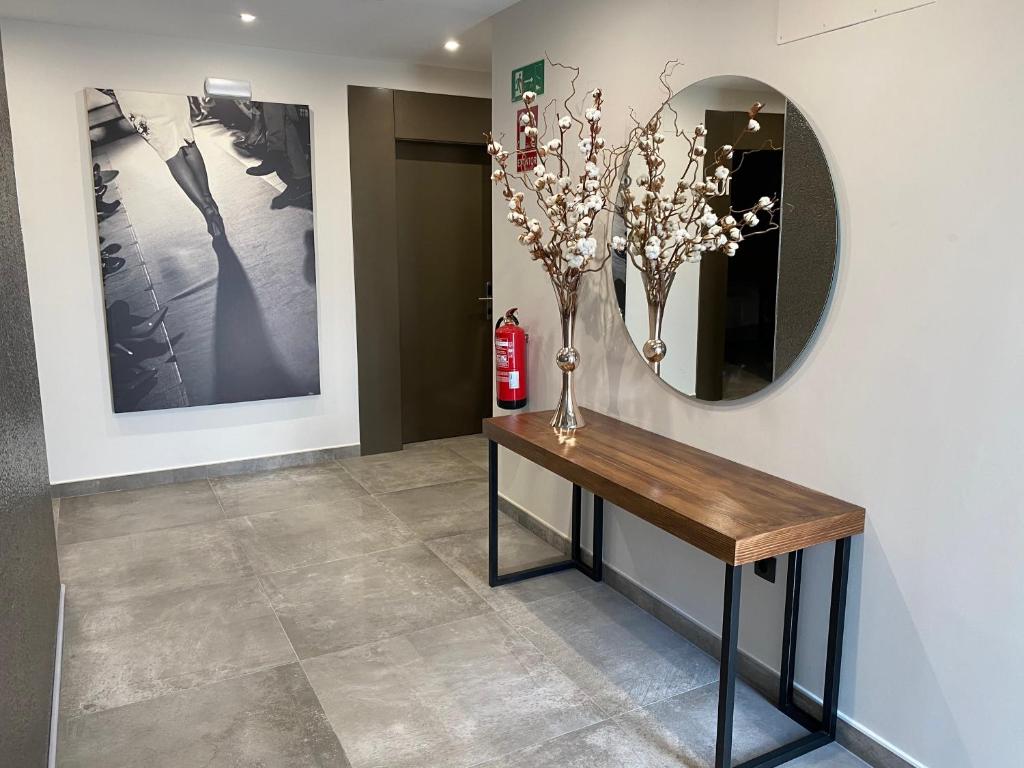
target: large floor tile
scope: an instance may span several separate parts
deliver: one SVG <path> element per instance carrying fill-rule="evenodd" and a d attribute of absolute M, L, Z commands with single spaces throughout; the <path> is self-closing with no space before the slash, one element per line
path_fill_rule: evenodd
<path fill-rule="evenodd" d="M 718 685 L 715 683 L 627 713 L 616 719 L 619 723 L 657 751 L 663 759 L 676 761 L 669 764 L 685 768 L 702 768 L 713 765 L 717 732 Z M 733 761 L 738 763 L 760 755 L 805 736 L 809 733 L 745 684 L 737 682 L 733 737 Z"/>
<path fill-rule="evenodd" d="M 680 764 L 660 752 L 656 748 L 611 720 L 606 720 L 598 724 L 566 734 L 488 762 L 479 764 L 476 768 L 676 768 Z"/>
<path fill-rule="evenodd" d="M 194 523 L 214 521 L 222 517 L 221 509 L 207 480 L 192 482 L 154 487 L 142 490 L 120 491 L 85 496 L 69 497 L 62 500 L 58 531 L 58 543 L 66 544 L 112 537 Z"/>
<path fill-rule="evenodd" d="M 74 590 L 69 592 L 61 703 L 65 715 L 76 715 L 120 706 L 174 691 L 186 689 L 295 660 L 294 653 L 256 577 L 227 584 L 170 592 L 114 602 L 87 599 L 79 601 Z"/>
<path fill-rule="evenodd" d="M 211 483 L 224 510 L 224 514 L 229 517 L 278 511 L 316 503 L 327 503 L 338 500 L 366 495 L 366 490 L 334 461 L 322 464 L 298 467 L 247 475 L 240 475 L 211 479 Z"/>
<path fill-rule="evenodd" d="M 786 764 L 786 768 L 870 768 L 868 764 L 837 744 L 834 743 Z"/>
<path fill-rule="evenodd" d="M 616 592 L 601 586 L 515 606 L 502 613 L 529 638 L 564 672 L 587 692 L 610 715 L 667 698 L 709 683 L 718 677 L 717 662 Z"/>
<path fill-rule="evenodd" d="M 302 662 L 354 768 L 461 768 L 599 721 L 602 715 L 585 694 L 494 613 L 484 615 Z"/>
<path fill-rule="evenodd" d="M 404 451 L 345 459 L 338 462 L 346 469 L 371 493 L 378 494 L 484 476 L 484 472 L 480 467 L 444 446 L 422 444 L 408 447 Z"/>
<path fill-rule="evenodd" d="M 195 524 L 107 539 L 64 545 L 59 548 L 61 575 L 71 593 L 77 588 L 103 589 L 107 600 L 117 600 L 150 593 L 173 591 L 201 585 L 220 583 L 254 575 L 255 569 L 238 535 L 249 526 L 242 520 L 235 519 L 209 523 Z"/>
<path fill-rule="evenodd" d="M 63 768 L 185 768 L 208 766 L 220 768 L 348 768 L 348 761 L 299 665 L 295 663 L 124 707 L 77 718 L 66 718 L 60 723 L 57 764 Z"/>
<path fill-rule="evenodd" d="M 488 470 L 488 439 L 481 434 L 445 438 L 417 445 L 439 445 L 447 448 L 485 470 Z"/>
<path fill-rule="evenodd" d="M 248 530 L 242 532 L 241 537 L 259 573 L 287 570 L 401 546 L 417 540 L 415 534 L 371 496 L 313 504 L 288 510 L 247 516 Z"/>
<path fill-rule="evenodd" d="M 403 547 L 295 570 L 261 576 L 286 631 L 301 659 L 364 644 L 479 614 L 489 610 L 487 604 L 422 544 Z"/>
<path fill-rule="evenodd" d="M 514 604 L 534 601 L 568 592 L 593 586 L 594 582 L 577 570 L 571 569 L 491 589 L 488 583 L 488 530 L 481 530 L 429 541 L 426 545 L 458 575 L 495 608 L 504 608 Z M 499 560 L 501 572 L 518 570 L 567 559 L 563 554 L 521 526 L 511 522 L 499 530 Z"/>
<path fill-rule="evenodd" d="M 386 508 L 424 539 L 432 539 L 470 531 L 486 529 L 488 525 L 488 483 L 486 476 L 462 481 L 427 486 L 383 494 L 377 497 Z"/>

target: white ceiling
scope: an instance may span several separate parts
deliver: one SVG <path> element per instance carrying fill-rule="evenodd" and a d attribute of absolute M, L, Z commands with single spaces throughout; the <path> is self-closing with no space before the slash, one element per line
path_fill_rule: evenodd
<path fill-rule="evenodd" d="M 485 21 L 493 14 L 513 4 L 516 0 L 0 0 L 0 16 L 5 17 L 102 28 L 118 31 L 137 32 L 363 58 L 395 60 L 482 71 L 490 71 L 490 24 Z M 458 38 L 463 46 L 453 55 L 442 48 L 448 38 Z M 257 16 L 257 22 L 243 25 L 238 16 L 243 10 Z"/>

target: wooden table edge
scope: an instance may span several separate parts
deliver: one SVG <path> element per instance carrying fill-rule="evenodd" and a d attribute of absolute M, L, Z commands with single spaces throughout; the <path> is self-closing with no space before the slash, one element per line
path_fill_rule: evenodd
<path fill-rule="evenodd" d="M 776 531 L 766 531 L 735 538 L 688 517 L 692 530 L 683 535 L 668 524 L 668 519 L 678 514 L 664 507 L 665 521 L 658 522 L 657 515 L 643 515 L 629 510 L 630 502 L 658 504 L 651 499 L 617 484 L 610 484 L 603 477 L 500 426 L 497 422 L 507 416 L 484 418 L 482 430 L 484 437 L 530 461 L 529 452 L 543 452 L 556 467 L 548 470 L 597 494 L 612 504 L 727 564 L 737 566 L 787 554 L 793 551 L 831 542 L 864 533 L 866 510 L 853 504 L 781 478 L 777 479 L 842 503 L 849 508 L 834 515 L 788 526 L 784 530 L 801 542 L 799 546 L 771 545 Z M 728 462 L 732 460 L 709 453 Z"/>

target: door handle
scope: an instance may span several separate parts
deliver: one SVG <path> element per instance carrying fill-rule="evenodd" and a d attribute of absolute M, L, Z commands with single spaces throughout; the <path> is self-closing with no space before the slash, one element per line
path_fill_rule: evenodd
<path fill-rule="evenodd" d="M 480 301 L 493 301 L 493 297 L 478 297 L 477 300 Z"/>

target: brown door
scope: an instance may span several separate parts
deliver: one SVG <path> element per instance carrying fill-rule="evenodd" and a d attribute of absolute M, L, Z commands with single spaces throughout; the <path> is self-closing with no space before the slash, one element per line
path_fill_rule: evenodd
<path fill-rule="evenodd" d="M 490 302 L 479 299 L 488 296 L 491 277 L 491 241 L 488 173 L 490 160 L 483 146 L 406 141 L 398 141 L 396 170 L 399 274 L 402 429 L 403 444 L 481 432 L 481 420 L 490 413 Z"/>

